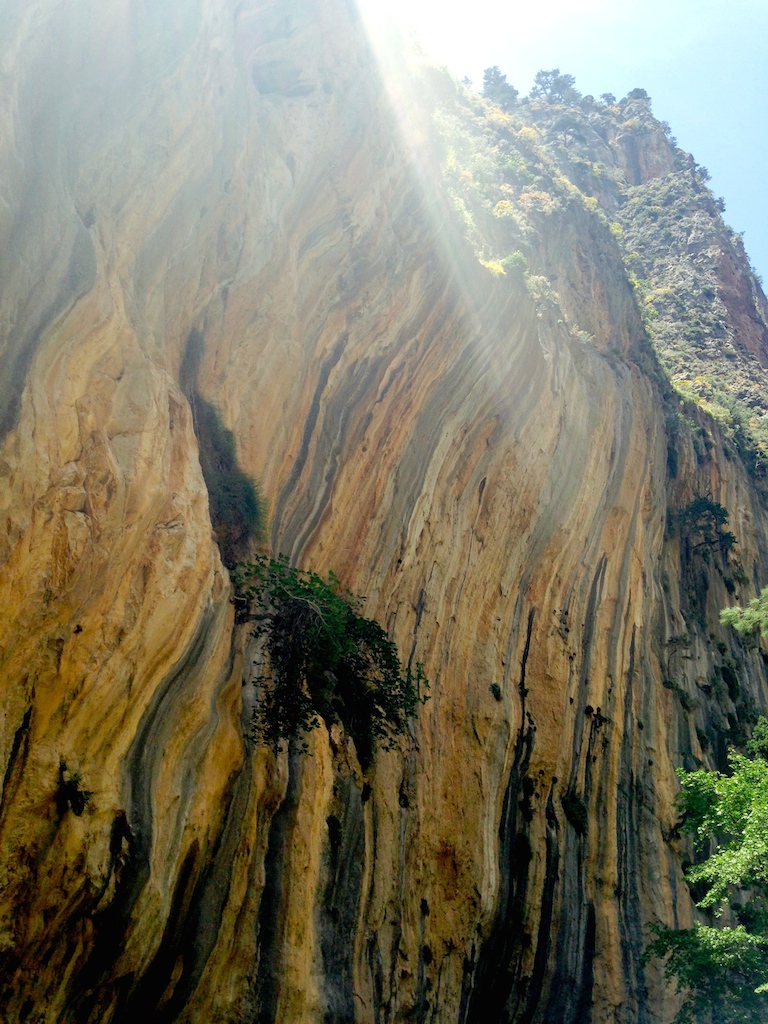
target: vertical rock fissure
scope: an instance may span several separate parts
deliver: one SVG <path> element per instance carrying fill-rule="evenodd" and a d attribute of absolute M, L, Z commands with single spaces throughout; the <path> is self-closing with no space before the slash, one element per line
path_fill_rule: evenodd
<path fill-rule="evenodd" d="M 19 726 L 15 732 L 7 765 L 4 773 L 2 793 L 0 793 L 0 828 L 2 825 L 5 808 L 11 801 L 10 796 L 15 779 L 20 778 L 27 760 L 29 745 L 29 735 L 32 712 L 32 707 L 28 707 Z"/>
<path fill-rule="evenodd" d="M 528 616 L 526 639 L 521 661 L 519 689 L 521 708 L 521 723 L 518 731 L 512 763 L 504 798 L 499 829 L 499 886 L 496 915 L 488 936 L 482 945 L 474 969 L 465 975 L 464 986 L 470 990 L 462 999 L 463 1013 L 460 1017 L 460 1024 L 482 1024 L 511 1021 L 514 1008 L 509 1005 L 520 982 L 520 954 L 531 942 L 523 927 L 531 851 L 529 832 L 530 811 L 529 806 L 533 788 L 526 777 L 534 742 L 535 727 L 532 718 L 525 708 L 527 665 L 531 646 L 535 609 L 531 609 Z"/>
<path fill-rule="evenodd" d="M 591 1001 L 591 959 L 594 955 L 595 935 L 590 930 L 590 921 L 594 921 L 594 909 L 586 897 L 586 832 L 566 816 L 563 846 L 560 905 L 563 909 L 558 931 L 554 961 L 555 967 L 545 1011 L 542 1019 L 553 1024 L 588 1024 L 592 1016 L 583 988 L 586 983 L 589 987 Z M 590 587 L 582 633 L 582 661 L 573 736 L 571 766 L 567 790 L 586 812 L 590 797 L 591 769 L 591 750 L 598 728 L 595 721 L 588 716 L 587 696 L 596 628 L 596 620 L 608 559 L 602 555 Z M 578 783 L 583 768 L 583 789 L 580 795 Z M 584 741 L 585 723 L 589 723 L 586 745 Z"/>
<path fill-rule="evenodd" d="M 257 965 L 255 985 L 257 1006 L 254 1024 L 277 1024 L 277 1013 L 283 962 L 283 942 L 284 920 L 283 895 L 290 828 L 298 809 L 302 755 L 289 750 L 288 761 L 288 783 L 284 799 L 273 816 L 269 828 L 264 870 L 264 887 L 259 905 L 256 936 L 257 952 Z"/>
<path fill-rule="evenodd" d="M 547 969 L 551 945 L 551 932 L 555 901 L 555 895 L 559 877 L 559 826 L 554 804 L 554 781 L 550 786 L 546 809 L 546 835 L 545 876 L 541 900 L 539 922 L 534 961 L 528 986 L 525 1008 L 519 1019 L 519 1024 L 531 1024 L 540 1001 Z"/>
<path fill-rule="evenodd" d="M 634 709 L 634 680 L 636 669 L 636 639 L 637 627 L 633 624 L 626 681 L 623 732 L 620 754 L 619 786 L 617 796 L 617 863 L 618 919 L 623 972 L 627 992 L 637 1001 L 637 1024 L 649 1024 L 648 1011 L 645 1002 L 645 977 L 640 958 L 643 948 L 641 924 L 642 918 L 638 880 L 642 877 L 640 861 L 640 825 L 637 802 L 638 798 L 634 767 L 634 755 L 636 728 Z"/>
<path fill-rule="evenodd" d="M 340 813 L 328 817 L 328 881 L 322 898 L 319 917 L 320 939 L 326 1006 L 324 1016 L 325 1024 L 355 1024 L 355 1004 L 353 984 L 354 970 L 354 936 L 356 929 L 362 886 L 365 849 L 365 829 L 360 791 L 352 775 L 337 780 L 335 802 Z"/>
<path fill-rule="evenodd" d="M 227 810 L 225 821 L 210 852 L 201 850 L 197 841 L 193 841 L 179 874 L 161 944 L 136 990 L 117 1012 L 113 1024 L 130 1024 L 137 1020 L 150 1020 L 155 1024 L 171 1024 L 187 1004 L 195 990 L 216 942 L 230 885 L 233 858 L 238 845 L 250 790 L 251 772 L 246 768 L 238 772 L 223 798 Z M 180 975 L 171 988 L 172 978 L 180 963 Z"/>
<path fill-rule="evenodd" d="M 30 726 L 33 708 L 28 707 L 20 724 L 16 730 L 4 776 L 2 796 L 0 798 L 0 828 L 2 827 L 6 814 L 6 809 L 10 807 L 21 780 L 29 752 L 29 744 Z M 12 946 L 0 951 L 0 1006 L 12 994 L 15 974 L 19 966 L 19 959 Z"/>

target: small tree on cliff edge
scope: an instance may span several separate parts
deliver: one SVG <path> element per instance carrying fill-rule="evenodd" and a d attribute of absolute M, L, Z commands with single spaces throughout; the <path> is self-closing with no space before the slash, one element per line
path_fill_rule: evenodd
<path fill-rule="evenodd" d="M 292 567 L 284 555 L 275 560 L 260 555 L 254 563 L 239 566 L 235 578 L 240 601 L 259 610 L 245 617 L 256 623 L 253 635 L 263 639 L 270 671 L 260 677 L 261 695 L 253 720 L 254 736 L 279 749 L 283 741 L 292 742 L 321 722 L 340 721 L 354 741 L 362 764 L 370 761 L 375 741 L 389 750 L 427 695 L 421 693 L 429 688 L 421 666 L 403 671 L 395 646 L 378 623 L 359 614 L 362 599 L 343 589 L 332 572 L 327 578 Z M 307 743 L 301 739 L 301 749 L 307 750 Z"/>
<path fill-rule="evenodd" d="M 530 93 L 531 98 L 543 99 L 550 103 L 560 103 L 572 105 L 576 104 L 581 98 L 580 92 L 575 89 L 575 79 L 573 75 L 561 73 L 559 67 L 548 71 L 542 70 L 537 73 L 534 80 L 534 85 Z"/>
<path fill-rule="evenodd" d="M 511 110 L 517 102 L 518 92 L 507 80 L 506 75 L 502 74 L 498 66 L 494 66 L 486 69 L 483 74 L 483 89 L 481 94 L 505 111 Z"/>

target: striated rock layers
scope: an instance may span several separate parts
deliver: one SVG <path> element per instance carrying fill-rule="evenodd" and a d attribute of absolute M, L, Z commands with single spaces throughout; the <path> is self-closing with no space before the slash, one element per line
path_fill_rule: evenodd
<path fill-rule="evenodd" d="M 0 654 L 3 715 L 0 736 L 0 1001 L 8 1024 L 311 1022 L 669 1022 L 676 1008 L 656 968 L 638 960 L 655 921 L 690 923 L 693 912 L 674 829 L 675 766 L 715 759 L 767 697 L 764 663 L 717 625 L 717 610 L 729 601 L 725 555 L 701 556 L 667 525 L 667 512 L 705 494 L 728 508 L 741 562 L 756 586 L 768 578 L 766 518 L 758 490 L 717 429 L 697 413 L 670 424 L 620 251 L 605 222 L 565 208 L 533 244 L 537 274 L 551 276 L 557 295 L 537 300 L 520 276 L 495 274 L 477 261 L 442 199 L 439 167 L 419 121 L 400 122 L 354 7 L 342 0 L 169 0 L 165 3 L 7 0 L 0 15 L 0 324 L 3 373 L 0 382 Z M 402 659 L 424 662 L 432 694 L 398 751 L 379 753 L 365 773 L 338 725 L 311 734 L 311 757 L 278 756 L 247 738 L 252 689 L 247 628 L 235 625 L 230 580 L 218 553 L 201 466 L 198 398 L 234 433 L 239 468 L 259 484 L 269 510 L 269 543 L 304 567 L 335 571 L 396 640 Z M 631 186 L 672 169 L 663 133 L 613 144 Z M 191 338 L 198 347 L 192 384 L 184 369 Z M 675 652 L 666 639 L 687 632 L 691 649 Z"/>

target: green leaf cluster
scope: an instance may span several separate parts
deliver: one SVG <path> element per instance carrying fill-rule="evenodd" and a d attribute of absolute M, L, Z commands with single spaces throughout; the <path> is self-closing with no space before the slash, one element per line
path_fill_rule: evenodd
<path fill-rule="evenodd" d="M 729 521 L 729 513 L 725 507 L 705 496 L 699 496 L 677 514 L 677 521 L 683 535 L 691 537 L 696 541 L 693 548 L 720 546 L 727 551 L 736 544 L 736 538 L 732 532 L 722 529 Z"/>
<path fill-rule="evenodd" d="M 517 103 L 518 91 L 507 80 L 506 75 L 502 74 L 498 65 L 485 69 L 483 77 L 483 96 L 495 103 L 503 110 L 508 111 Z"/>
<path fill-rule="evenodd" d="M 719 907 L 727 900 L 732 886 L 768 887 L 768 761 L 760 757 L 751 759 L 732 750 L 728 756 L 730 774 L 710 771 L 678 772 L 683 786 L 681 801 L 686 829 L 695 832 L 701 840 L 720 837 L 718 848 L 708 859 L 690 869 L 687 876 L 690 881 L 707 883 L 708 891 L 699 904 L 702 908 Z"/>
<path fill-rule="evenodd" d="M 279 749 L 284 741 L 299 741 L 303 750 L 308 749 L 303 734 L 321 723 L 341 722 L 354 741 L 362 764 L 371 759 L 375 742 L 389 750 L 426 697 L 428 685 L 421 665 L 403 670 L 395 646 L 379 624 L 361 614 L 362 599 L 343 588 L 333 572 L 326 579 L 316 573 L 300 570 L 290 565 L 286 555 L 273 559 L 261 555 L 252 563 L 238 566 L 235 577 L 239 600 L 258 609 L 250 618 L 256 623 L 252 635 L 262 639 L 270 670 L 260 677 L 261 692 L 253 723 L 255 737 Z"/>
<path fill-rule="evenodd" d="M 540 70 L 535 76 L 534 85 L 530 93 L 531 98 L 539 98 L 551 103 L 574 104 L 581 99 L 581 94 L 575 87 L 575 79 L 573 75 L 561 73 L 559 67 L 551 70 Z"/>
<path fill-rule="evenodd" d="M 643 958 L 646 963 L 654 957 L 666 958 L 665 976 L 676 981 L 678 991 L 686 992 L 687 998 L 676 1018 L 675 1024 L 698 1024 L 704 1020 L 719 1024 L 764 1024 L 768 1003 L 761 989 L 768 977 L 768 941 L 763 937 L 749 933 L 743 925 L 727 929 L 720 929 L 698 924 L 692 929 L 679 930 L 656 928 L 656 937 L 646 950 Z"/>
<path fill-rule="evenodd" d="M 730 904 L 740 923 L 734 927 L 717 928 L 698 924 L 692 929 L 679 930 L 656 927 L 656 936 L 643 955 L 646 962 L 653 957 L 666 958 L 665 975 L 676 980 L 678 990 L 686 992 L 686 1000 L 676 1020 L 678 1024 L 710 1019 L 717 1024 L 757 1024 L 768 1019 L 768 759 L 768 720 L 760 718 L 747 747 L 750 757 L 731 751 L 728 758 L 729 773 L 701 770 L 693 772 L 677 771 L 683 787 L 680 796 L 681 828 L 694 834 L 705 849 L 714 841 L 718 844 L 713 854 L 689 869 L 685 877 L 692 884 L 704 885 L 707 890 L 697 906 L 715 911 L 718 916 L 734 892 L 747 894 L 746 904 L 736 901 Z"/>
<path fill-rule="evenodd" d="M 720 621 L 725 624 L 729 624 L 741 634 L 747 636 L 759 632 L 762 637 L 768 639 L 768 587 L 764 587 L 761 592 L 760 596 L 751 600 L 745 608 L 734 607 L 723 609 L 720 614 Z"/>

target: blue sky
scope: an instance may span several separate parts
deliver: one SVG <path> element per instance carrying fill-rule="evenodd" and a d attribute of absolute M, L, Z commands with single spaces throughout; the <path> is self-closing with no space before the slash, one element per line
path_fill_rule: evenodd
<path fill-rule="evenodd" d="M 744 231 L 745 246 L 755 268 L 768 284 L 768 130 L 768 0 L 580 0 L 526 0 L 439 0 L 401 0 L 423 45 L 459 77 L 469 76 L 480 88 L 483 68 L 497 64 L 522 94 L 529 90 L 536 70 L 555 68 L 574 75 L 579 91 L 597 96 L 608 91 L 620 97 L 638 85 L 649 92 L 656 117 L 668 121 L 679 144 L 710 170 L 713 193 L 726 199 L 725 220 L 737 231 Z"/>

